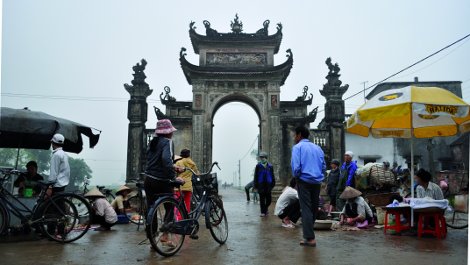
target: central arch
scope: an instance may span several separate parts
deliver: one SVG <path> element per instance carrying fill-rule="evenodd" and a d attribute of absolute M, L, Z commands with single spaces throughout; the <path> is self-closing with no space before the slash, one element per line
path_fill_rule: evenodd
<path fill-rule="evenodd" d="M 231 102 L 240 102 L 246 104 L 252 108 L 258 116 L 259 124 L 259 130 L 260 140 L 257 149 L 265 151 L 271 154 L 273 164 L 279 163 L 278 159 L 279 155 L 279 145 L 278 143 L 280 130 L 278 116 L 278 110 L 273 110 L 267 99 L 269 95 L 268 91 L 259 92 L 235 91 L 222 93 L 219 89 L 213 87 L 210 89 L 206 89 L 201 98 L 206 98 L 206 106 L 197 114 L 193 115 L 193 149 L 195 159 L 202 157 L 202 161 L 197 161 L 207 169 L 212 162 L 213 130 L 213 121 L 216 113 L 221 107 Z M 200 155 L 196 154 L 200 151 Z"/>
<path fill-rule="evenodd" d="M 239 100 L 226 102 L 217 108 L 213 115 L 212 140 L 212 160 L 220 162 L 221 170 L 218 180 L 222 182 L 231 183 L 235 186 L 243 186 L 253 179 L 252 170 L 257 162 L 253 152 L 259 150 L 260 119 L 258 114 L 253 107 Z"/>

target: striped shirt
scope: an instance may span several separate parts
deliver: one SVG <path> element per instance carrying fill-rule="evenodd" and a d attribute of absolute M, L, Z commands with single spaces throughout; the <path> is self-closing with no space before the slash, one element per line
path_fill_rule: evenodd
<path fill-rule="evenodd" d="M 427 188 L 422 187 L 424 186 L 419 185 L 417 186 L 416 191 L 416 197 L 418 198 L 422 198 L 429 197 L 435 200 L 440 200 L 444 199 L 444 197 L 441 188 L 436 184 L 432 182 L 429 182 Z"/>

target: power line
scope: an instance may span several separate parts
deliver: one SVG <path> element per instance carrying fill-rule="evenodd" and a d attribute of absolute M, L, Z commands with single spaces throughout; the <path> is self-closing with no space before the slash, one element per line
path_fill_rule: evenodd
<path fill-rule="evenodd" d="M 402 75 L 397 77 L 397 78 L 401 78 L 409 76 L 421 71 L 435 64 L 444 59 L 448 56 L 454 52 L 467 42 L 470 39 L 467 39 L 467 40 L 463 42 L 459 45 L 453 49 L 451 50 L 446 54 L 444 54 L 444 55 L 433 62 L 408 74 Z"/>
<path fill-rule="evenodd" d="M 373 87 L 407 70 L 424 61 L 447 49 L 456 44 L 464 40 L 469 37 L 470 37 L 470 34 L 469 34 L 465 36 L 437 51 L 425 57 L 414 63 L 395 73 L 375 83 L 367 88 L 356 93 L 344 99 L 345 100 L 347 100 L 360 94 L 364 91 L 368 90 Z"/>
<path fill-rule="evenodd" d="M 258 138 L 258 135 L 257 135 L 250 147 L 245 155 L 241 158 L 238 160 L 243 160 L 250 152 L 252 150 L 253 146 L 256 142 Z"/>
<path fill-rule="evenodd" d="M 11 93 L 3 92 L 5 93 L 1 93 L 1 95 L 7 97 L 25 98 L 46 99 L 61 100 L 84 101 L 94 102 L 93 101 L 101 102 L 105 101 L 110 102 L 126 102 L 130 99 L 129 98 L 107 97 L 91 97 L 75 96 L 53 95 L 28 94 L 18 93 Z M 162 100 L 149 99 L 148 102 L 159 102 Z"/>

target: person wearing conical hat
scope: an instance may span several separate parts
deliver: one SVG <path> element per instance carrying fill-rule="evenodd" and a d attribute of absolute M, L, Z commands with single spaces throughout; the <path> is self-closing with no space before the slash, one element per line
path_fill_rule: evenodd
<path fill-rule="evenodd" d="M 346 201 L 345 205 L 341 213 L 340 218 L 340 224 L 345 225 L 349 225 L 353 226 L 364 227 L 368 225 L 370 221 L 372 221 L 373 214 L 371 209 L 365 200 L 364 200 L 360 191 L 354 188 L 347 186 L 340 196 L 340 198 Z"/>
<path fill-rule="evenodd" d="M 96 188 L 91 190 L 83 196 L 91 201 L 92 209 L 90 215 L 91 223 L 96 224 L 100 224 L 100 227 L 96 228 L 95 231 L 109 231 L 111 228 L 118 220 L 117 215 L 110 203 L 107 201 L 105 196 Z"/>
<path fill-rule="evenodd" d="M 111 204 L 111 205 L 118 215 L 123 214 L 125 214 L 124 207 L 125 202 L 127 202 L 128 198 L 128 196 L 131 192 L 132 190 L 128 187 L 124 185 L 122 185 L 116 192 L 116 197 Z"/>

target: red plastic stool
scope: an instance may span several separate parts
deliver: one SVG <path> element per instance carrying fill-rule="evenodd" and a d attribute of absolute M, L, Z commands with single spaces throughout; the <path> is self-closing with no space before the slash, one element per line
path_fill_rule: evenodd
<path fill-rule="evenodd" d="M 418 239 L 424 234 L 430 234 L 434 236 L 439 239 L 444 239 L 447 234 L 447 230 L 446 223 L 443 210 L 438 208 L 428 208 L 414 211 L 419 214 L 418 227 Z M 430 223 L 432 219 L 434 222 L 434 227 L 426 228 Z"/>
<path fill-rule="evenodd" d="M 411 209 L 410 207 L 386 207 L 385 210 L 386 210 L 385 214 L 384 225 L 384 234 L 386 234 L 387 230 L 393 230 L 397 233 L 401 233 L 401 231 L 408 230 L 412 227 L 409 225 L 410 221 Z M 400 219 L 401 215 L 405 216 L 406 220 L 407 218 L 408 224 L 406 225 L 402 225 L 400 221 Z M 395 224 L 391 225 L 389 222 L 389 218 L 388 218 L 390 214 L 393 214 L 395 218 Z"/>

